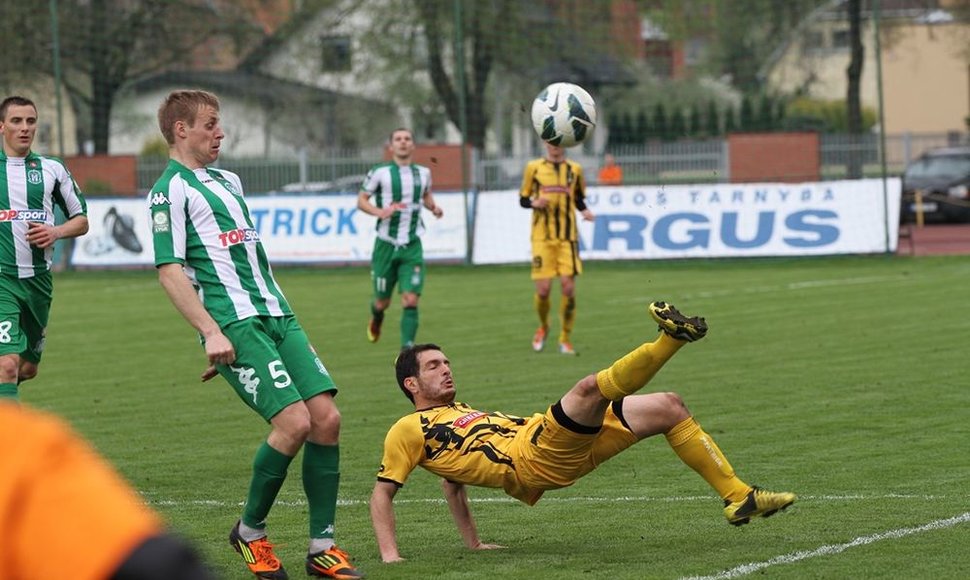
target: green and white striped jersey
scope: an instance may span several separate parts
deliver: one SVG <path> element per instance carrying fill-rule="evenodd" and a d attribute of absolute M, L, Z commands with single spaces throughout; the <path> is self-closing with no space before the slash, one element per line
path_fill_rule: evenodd
<path fill-rule="evenodd" d="M 54 247 L 42 249 L 30 245 L 26 238 L 29 222 L 42 222 L 55 225 L 54 203 L 60 208 L 67 218 L 86 214 L 87 208 L 85 199 L 62 161 L 56 158 L 44 156 L 31 152 L 25 157 L 9 157 L 0 148 L 0 274 L 22 278 L 27 278 L 50 270 Z"/>
<path fill-rule="evenodd" d="M 148 196 L 156 267 L 170 263 L 183 264 L 186 273 L 197 289 L 203 305 L 220 327 L 254 316 L 278 316 L 291 315 L 292 311 L 274 277 L 264 249 L 245 202 L 239 177 L 232 172 L 211 168 L 190 169 L 172 159 Z"/>
<path fill-rule="evenodd" d="M 397 246 L 403 246 L 416 240 L 424 230 L 420 215 L 423 195 L 431 190 L 431 172 L 429 168 L 416 164 L 401 167 L 392 161 L 374 166 L 368 173 L 361 187 L 373 196 L 372 203 L 379 208 L 389 207 L 393 204 L 399 204 L 400 210 L 388 218 L 377 220 L 377 237 Z"/>

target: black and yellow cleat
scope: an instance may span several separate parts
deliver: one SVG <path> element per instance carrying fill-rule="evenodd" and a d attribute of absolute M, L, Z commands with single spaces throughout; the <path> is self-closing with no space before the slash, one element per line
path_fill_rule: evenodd
<path fill-rule="evenodd" d="M 648 308 L 650 315 L 658 324 L 660 330 L 675 339 L 690 342 L 698 341 L 706 335 L 708 327 L 704 318 L 700 317 L 687 317 L 682 314 L 671 304 L 661 301 L 650 303 Z"/>
<path fill-rule="evenodd" d="M 335 545 L 326 550 L 308 555 L 306 561 L 306 571 L 309 576 L 332 578 L 340 580 L 352 580 L 364 578 L 364 575 L 351 564 L 349 554 Z"/>
<path fill-rule="evenodd" d="M 788 492 L 772 492 L 753 487 L 744 499 L 733 503 L 725 501 L 724 514 L 730 524 L 736 526 L 740 526 L 748 523 L 752 517 L 768 517 L 780 510 L 784 510 L 795 502 L 796 498 L 795 494 Z"/>

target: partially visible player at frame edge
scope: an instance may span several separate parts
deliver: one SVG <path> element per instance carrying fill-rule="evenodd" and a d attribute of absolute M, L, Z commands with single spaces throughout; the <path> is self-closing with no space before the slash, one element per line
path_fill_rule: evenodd
<path fill-rule="evenodd" d="M 208 167 L 218 159 L 223 138 L 218 97 L 209 92 L 192 90 L 170 92 L 158 110 L 159 127 L 169 145 L 171 161 L 148 195 L 156 265 L 161 285 L 178 311 L 199 332 L 210 367 L 202 374 L 205 381 L 220 373 L 245 403 L 272 426 L 269 435 L 256 452 L 248 494 L 240 520 L 232 527 L 228 540 L 256 577 L 277 580 L 289 578 L 267 538 L 266 520 L 296 454 L 303 449 L 302 478 L 309 511 L 309 546 L 304 568 L 310 576 L 351 579 L 364 576 L 350 563 L 349 555 L 334 544 L 334 526 L 339 477 L 339 445 L 340 414 L 334 402 L 337 389 L 277 284 L 245 201 L 239 177 L 235 173 Z"/>
<path fill-rule="evenodd" d="M 441 484 L 449 509 L 465 545 L 474 551 L 504 547 L 481 541 L 468 505 L 467 485 L 504 489 L 506 494 L 530 506 L 538 502 L 546 491 L 570 486 L 609 459 L 647 437 L 662 434 L 681 461 L 698 473 L 724 501 L 723 514 L 731 525 L 742 525 L 757 517 L 767 517 L 790 506 L 796 499 L 793 493 L 764 491 L 741 480 L 712 438 L 698 424 L 679 395 L 670 391 L 636 395 L 682 346 L 705 337 L 708 329 L 705 319 L 684 316 L 667 302 L 652 302 L 647 309 L 662 331 L 654 341 L 643 343 L 605 369 L 580 379 L 565 395 L 545 411 L 525 418 L 500 413 L 480 411 L 456 400 L 456 388 L 450 361 L 436 344 L 420 344 L 401 352 L 395 364 L 398 386 L 414 405 L 414 411 L 398 420 L 386 434 L 381 465 L 370 501 L 371 518 L 383 562 L 400 562 L 393 499 L 415 468 L 421 467 L 442 478 Z"/>
<path fill-rule="evenodd" d="M 9 96 L 0 103 L 0 131 L 3 135 L 3 149 L 0 153 L 0 399 L 18 399 L 19 383 L 36 377 L 44 346 L 52 301 L 53 283 L 51 272 L 54 245 L 58 239 L 78 237 L 86 233 L 89 226 L 85 199 L 62 161 L 56 158 L 39 155 L 31 150 L 37 129 L 38 111 L 32 100 L 19 96 Z M 55 203 L 68 219 L 60 225 L 55 225 Z"/>
<path fill-rule="evenodd" d="M 413 163 L 415 145 L 412 130 L 399 128 L 391 132 L 388 146 L 392 156 L 390 161 L 376 165 L 368 172 L 358 196 L 357 207 L 362 211 L 377 218 L 376 233 L 371 262 L 371 273 L 373 296 L 371 303 L 371 316 L 367 328 L 367 339 L 374 344 L 379 340 L 385 311 L 389 306 L 395 286 L 399 286 L 402 308 L 400 327 L 400 341 L 402 349 L 414 344 L 419 324 L 418 305 L 425 278 L 425 268 L 421 238 L 424 228 L 420 213 L 422 207 L 428 209 L 437 219 L 443 217 L 443 211 L 435 202 L 431 191 L 432 177 L 428 167 Z"/>

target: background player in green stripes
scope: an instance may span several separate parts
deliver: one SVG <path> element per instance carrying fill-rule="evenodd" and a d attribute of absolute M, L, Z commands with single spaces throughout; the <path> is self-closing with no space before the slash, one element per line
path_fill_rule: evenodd
<path fill-rule="evenodd" d="M 271 432 L 256 453 L 248 496 L 240 521 L 231 529 L 229 541 L 256 577 L 279 580 L 288 577 L 266 536 L 266 519 L 295 456 L 303 448 L 302 476 L 309 509 L 310 539 L 305 568 L 310 576 L 350 579 L 363 577 L 350 563 L 348 554 L 334 545 L 334 525 L 339 476 L 339 439 L 340 415 L 333 399 L 337 389 L 277 284 L 250 215 L 237 174 L 207 167 L 218 159 L 224 133 L 220 125 L 219 102 L 215 95 L 202 91 L 176 91 L 168 95 L 159 110 L 159 126 L 170 148 L 170 163 L 149 194 L 155 261 L 161 285 L 178 311 L 200 334 L 210 366 L 202 376 L 205 381 L 220 373 L 248 406 L 271 424 Z"/>
<path fill-rule="evenodd" d="M 424 231 L 419 212 L 422 206 L 431 211 L 436 218 L 441 218 L 444 212 L 436 205 L 431 192 L 431 173 L 429 168 L 412 162 L 415 145 L 412 132 L 408 129 L 398 128 L 391 132 L 389 146 L 393 159 L 373 167 L 366 176 L 358 196 L 358 209 L 378 218 L 371 267 L 373 298 L 371 305 L 371 317 L 367 329 L 368 340 L 375 343 L 379 339 L 385 311 L 388 307 L 395 285 L 399 286 L 403 310 L 401 321 L 401 348 L 414 344 L 419 323 L 418 304 L 424 281 L 425 267 L 420 234 Z"/>
<path fill-rule="evenodd" d="M 50 271 L 55 241 L 62 238 L 74 238 L 88 232 L 85 200 L 64 164 L 61 160 L 37 154 L 31 150 L 37 127 L 38 115 L 35 104 L 29 99 L 18 96 L 9 96 L 0 103 L 0 132 L 3 136 L 3 149 L 0 153 L 0 398 L 18 398 L 18 384 L 36 376 L 43 349 L 52 300 L 53 283 Z M 55 225 L 54 203 L 61 208 L 67 219 L 63 224 Z"/>

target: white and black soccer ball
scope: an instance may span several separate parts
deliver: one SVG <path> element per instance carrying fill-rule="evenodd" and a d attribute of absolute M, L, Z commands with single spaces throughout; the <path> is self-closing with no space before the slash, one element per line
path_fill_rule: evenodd
<path fill-rule="evenodd" d="M 596 125 L 596 105 L 590 94 L 580 86 L 570 83 L 558 82 L 549 85 L 539 93 L 532 104 L 531 115 L 534 128 L 541 139 L 553 145 L 564 147 L 572 147 L 581 143 L 591 135 Z"/>

